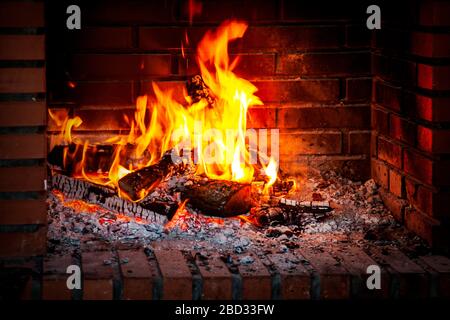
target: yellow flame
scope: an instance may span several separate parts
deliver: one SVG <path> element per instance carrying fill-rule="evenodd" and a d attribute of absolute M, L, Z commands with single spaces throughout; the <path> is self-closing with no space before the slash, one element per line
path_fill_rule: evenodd
<path fill-rule="evenodd" d="M 126 119 L 131 129 L 127 137 L 116 137 L 106 140 L 116 144 L 110 167 L 107 174 L 97 172 L 87 167 L 87 159 L 90 153 L 95 152 L 95 148 L 89 148 L 86 142 L 83 147 L 81 158 L 75 167 L 74 175 L 96 183 L 118 188 L 118 180 L 130 172 L 158 162 L 166 151 L 173 149 L 179 150 L 181 144 L 186 144 L 195 151 L 197 168 L 196 174 L 203 174 L 210 178 L 250 183 L 253 179 L 254 169 L 246 143 L 247 113 L 249 107 L 262 104 L 261 100 L 255 95 L 257 88 L 247 80 L 237 76 L 233 71 L 238 62 L 237 58 L 230 62 L 228 51 L 228 43 L 243 36 L 247 28 L 247 23 L 235 21 L 226 21 L 214 31 L 208 31 L 198 45 L 196 59 L 203 79 L 214 99 L 214 105 L 210 105 L 206 98 L 194 103 L 189 98 L 184 105 L 175 99 L 173 93 L 174 88 L 163 89 L 153 82 L 151 88 L 154 95 L 137 97 L 134 119 Z M 81 125 L 82 121 L 78 116 L 72 119 L 57 119 L 63 128 L 61 133 L 68 144 L 72 141 L 71 130 Z M 265 171 L 270 180 L 266 184 L 267 188 L 275 182 L 277 171 L 277 162 L 271 158 Z M 145 196 L 149 189 L 142 191 L 141 197 Z"/>

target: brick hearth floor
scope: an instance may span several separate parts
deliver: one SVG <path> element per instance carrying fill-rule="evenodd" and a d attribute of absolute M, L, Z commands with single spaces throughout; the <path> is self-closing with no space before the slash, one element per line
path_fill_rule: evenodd
<path fill-rule="evenodd" d="M 409 258 L 400 250 L 390 246 L 368 246 L 361 248 L 345 240 L 319 245 L 313 241 L 308 245 L 282 253 L 247 252 L 243 254 L 222 255 L 213 250 L 196 252 L 188 241 L 165 240 L 154 242 L 150 249 L 123 247 L 113 248 L 105 243 L 93 242 L 81 246 L 81 254 L 67 255 L 50 255 L 45 258 L 42 282 L 42 299 L 247 299 L 335 299 L 358 298 L 403 298 L 450 297 L 450 259 L 437 255 L 419 256 L 415 258 Z M 66 269 L 69 264 L 82 264 L 83 283 L 81 292 L 68 290 L 66 286 L 67 275 Z M 381 290 L 368 290 L 366 286 L 367 267 L 375 264 L 381 266 Z"/>

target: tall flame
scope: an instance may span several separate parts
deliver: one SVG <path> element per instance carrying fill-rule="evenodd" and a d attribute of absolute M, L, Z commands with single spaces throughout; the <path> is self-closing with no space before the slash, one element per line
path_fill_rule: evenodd
<path fill-rule="evenodd" d="M 238 57 L 230 62 L 228 51 L 228 43 L 243 36 L 247 28 L 247 23 L 235 21 L 226 21 L 214 31 L 208 31 L 198 45 L 196 59 L 203 79 L 214 99 L 214 106 L 205 99 L 195 102 L 186 96 L 186 103 L 180 103 L 173 97 L 173 89 L 162 89 L 156 83 L 152 83 L 153 96 L 142 96 L 137 99 L 134 117 L 130 122 L 131 129 L 128 136 L 113 139 L 118 146 L 114 152 L 112 164 L 107 174 L 89 171 L 86 167 L 86 155 L 89 151 L 88 142 L 85 142 L 82 152 L 81 162 L 76 165 L 74 175 L 96 183 L 118 187 L 118 180 L 128 173 L 157 162 L 165 152 L 172 149 L 179 150 L 184 147 L 194 151 L 194 159 L 197 165 L 197 174 L 203 174 L 210 178 L 250 183 L 253 179 L 254 169 L 246 144 L 247 112 L 249 107 L 263 104 L 256 94 L 257 88 L 247 80 L 239 77 L 233 71 L 238 63 Z M 63 136 L 66 143 L 72 142 L 71 129 L 80 125 L 82 121 L 79 117 L 63 121 Z M 266 186 L 273 184 L 276 178 L 277 164 L 272 158 L 264 170 L 270 179 Z M 130 154 L 129 145 L 133 146 Z"/>

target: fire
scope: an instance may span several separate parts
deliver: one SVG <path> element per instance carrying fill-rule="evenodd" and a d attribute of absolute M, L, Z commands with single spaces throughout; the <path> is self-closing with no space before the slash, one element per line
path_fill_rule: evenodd
<path fill-rule="evenodd" d="M 99 205 L 88 203 L 84 201 L 77 199 L 66 199 L 63 193 L 54 189 L 52 192 L 57 199 L 66 207 L 71 208 L 76 213 L 86 213 L 99 216 L 99 224 L 111 223 L 113 220 L 108 218 L 101 216 L 109 214 L 109 211 L 105 209 Z M 114 220 L 123 222 L 130 222 L 132 221 L 140 224 L 144 224 L 146 222 L 142 219 L 137 217 L 133 218 L 124 214 L 120 213 L 116 213 L 114 216 Z"/>
<path fill-rule="evenodd" d="M 87 167 L 87 155 L 92 151 L 88 141 L 84 141 L 81 159 L 75 166 L 72 175 L 99 184 L 114 187 L 120 192 L 118 185 L 119 179 L 131 172 L 158 162 L 164 153 L 170 150 L 193 152 L 197 175 L 205 175 L 209 178 L 249 183 L 253 180 L 256 162 L 252 158 L 246 144 L 247 114 L 249 107 L 263 104 L 256 94 L 258 88 L 247 80 L 239 77 L 233 72 L 239 61 L 238 57 L 231 62 L 228 53 L 228 43 L 243 36 L 247 28 L 247 23 L 235 21 L 226 21 L 214 31 L 207 31 L 197 48 L 196 58 L 203 80 L 214 99 L 213 105 L 204 98 L 194 102 L 186 93 L 186 103 L 177 102 L 173 94 L 173 89 L 161 89 L 156 83 L 152 83 L 153 96 L 142 96 L 137 99 L 134 119 L 128 119 L 131 128 L 127 137 L 114 137 L 108 140 L 116 145 L 111 164 L 108 172 L 93 171 Z M 61 136 L 64 143 L 69 144 L 73 142 L 71 131 L 83 124 L 79 116 L 71 119 L 61 119 L 51 113 L 50 116 L 62 127 Z M 268 164 L 263 169 L 269 179 L 264 187 L 266 191 L 276 181 L 278 166 L 274 159 L 270 158 Z M 149 190 L 143 190 L 141 197 L 145 196 Z M 67 157 L 75 156 L 68 153 Z"/>

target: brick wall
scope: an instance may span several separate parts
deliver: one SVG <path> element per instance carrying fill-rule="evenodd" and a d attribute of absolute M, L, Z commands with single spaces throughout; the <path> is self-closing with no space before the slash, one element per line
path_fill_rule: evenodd
<path fill-rule="evenodd" d="M 373 45 L 372 67 L 374 76 L 372 110 L 372 175 L 386 191 L 384 200 L 389 206 L 398 220 L 403 221 L 408 228 L 425 239 L 436 247 L 448 248 L 450 208 L 448 204 L 450 193 L 450 41 L 450 3 L 443 1 L 413 1 L 408 4 L 407 11 L 405 6 L 391 6 L 384 14 L 383 28 L 375 33 Z"/>
<path fill-rule="evenodd" d="M 244 38 L 231 45 L 231 54 L 242 53 L 242 61 L 236 72 L 255 83 L 266 106 L 251 109 L 249 113 L 249 128 L 279 128 L 281 135 L 281 166 L 293 173 L 301 172 L 307 166 L 337 169 L 356 178 L 367 178 L 370 174 L 370 103 L 371 89 L 370 66 L 370 33 L 365 27 L 365 5 L 344 6 L 327 2 L 322 7 L 315 2 L 303 2 L 286 0 L 203 1 L 203 14 L 195 17 L 192 27 L 188 24 L 187 1 L 166 0 L 162 1 L 85 1 L 80 2 L 82 13 L 82 31 L 65 31 L 64 2 L 53 7 L 49 14 L 49 35 L 48 70 L 49 104 L 54 108 L 66 108 L 70 114 L 82 116 L 84 122 L 77 132 L 90 136 L 98 133 L 113 134 L 128 128 L 122 114 L 132 112 L 136 96 L 150 92 L 151 81 L 182 87 L 188 76 L 197 72 L 193 59 L 196 43 L 207 30 L 232 17 L 248 20 L 250 26 Z M 180 45 L 186 29 L 190 39 L 190 46 L 187 50 L 187 60 L 182 58 Z"/>
<path fill-rule="evenodd" d="M 20 257 L 42 255 L 46 250 L 46 200 L 44 186 L 46 171 L 45 159 L 47 154 L 45 131 L 46 121 L 45 80 L 45 67 L 44 7 L 43 2 L 25 2 L 0 2 L 0 9 L 0 200 L 0 257 Z"/>

